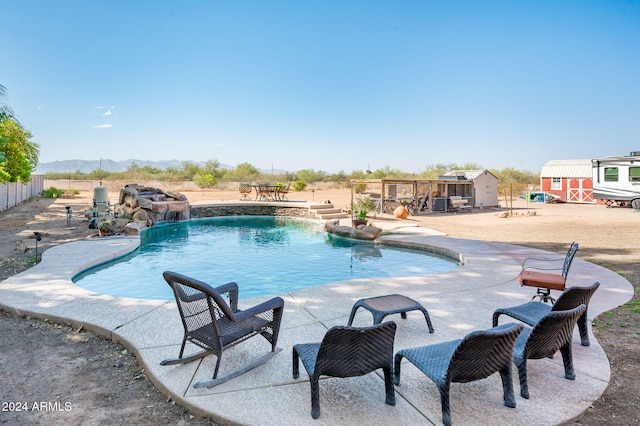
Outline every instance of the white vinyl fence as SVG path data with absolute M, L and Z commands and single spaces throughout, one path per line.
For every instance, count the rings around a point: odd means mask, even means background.
M 4 211 L 40 194 L 44 188 L 44 175 L 31 175 L 31 181 L 26 183 L 18 182 L 9 182 L 5 184 L 0 183 L 0 211 Z

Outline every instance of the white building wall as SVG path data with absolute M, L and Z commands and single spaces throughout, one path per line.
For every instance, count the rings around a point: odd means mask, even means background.
M 493 207 L 498 206 L 498 201 L 499 197 L 498 190 L 498 179 L 488 171 L 484 171 L 473 179 L 475 195 L 475 208 L 486 207 Z

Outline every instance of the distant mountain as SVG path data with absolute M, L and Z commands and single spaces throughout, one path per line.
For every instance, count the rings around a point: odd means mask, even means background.
M 57 173 L 72 173 L 78 171 L 84 173 L 88 173 L 100 169 L 111 172 L 120 172 L 125 171 L 134 163 L 141 167 L 149 166 L 161 169 L 165 169 L 169 167 L 180 168 L 184 162 L 179 160 L 151 161 L 137 160 L 133 159 L 120 161 L 115 161 L 106 159 L 98 160 L 77 160 L 71 160 L 57 161 L 45 163 L 39 163 L 35 170 L 34 174 Z M 236 167 L 224 164 L 219 165 L 224 169 L 232 169 Z M 202 162 L 188 161 L 189 163 L 193 163 L 203 166 L 207 163 L 202 161 Z

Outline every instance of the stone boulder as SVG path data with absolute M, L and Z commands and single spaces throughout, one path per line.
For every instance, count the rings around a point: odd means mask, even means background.
M 379 237 L 382 232 L 382 229 L 372 226 L 362 226 L 357 229 L 349 226 L 343 226 L 339 225 L 335 222 L 327 222 L 325 225 L 325 231 L 334 235 L 349 238 L 363 240 L 374 240 Z

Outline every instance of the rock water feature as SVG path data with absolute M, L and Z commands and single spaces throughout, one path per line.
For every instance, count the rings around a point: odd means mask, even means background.
M 156 188 L 133 184 L 129 184 L 120 190 L 119 203 L 114 206 L 113 217 L 104 217 L 99 219 L 97 227 L 100 235 L 125 234 L 138 234 L 140 230 L 161 222 L 172 222 L 190 220 L 190 207 L 187 199 L 184 194 L 172 192 L 166 192 Z

